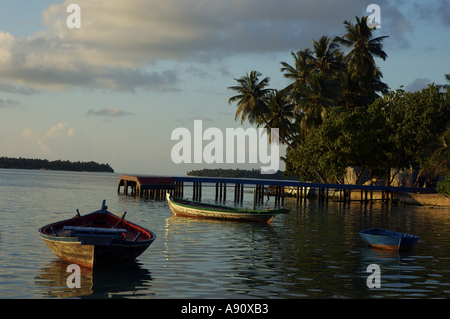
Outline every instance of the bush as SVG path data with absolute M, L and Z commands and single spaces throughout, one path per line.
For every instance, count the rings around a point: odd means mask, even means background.
M 445 180 L 439 181 L 437 184 L 436 191 L 440 194 L 450 194 L 450 177 L 445 177 Z

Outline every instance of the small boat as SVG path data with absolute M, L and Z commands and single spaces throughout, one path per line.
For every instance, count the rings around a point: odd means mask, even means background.
M 242 208 L 230 207 L 185 200 L 183 199 L 173 198 L 168 192 L 166 196 L 170 208 L 173 214 L 179 216 L 184 216 L 200 218 L 214 219 L 235 221 L 258 222 L 270 223 L 277 214 L 286 214 L 290 211 L 286 209 L 266 210 L 257 210 Z
M 143 253 L 152 243 L 155 240 L 156 236 L 153 232 L 124 219 L 126 212 L 121 217 L 108 210 L 104 200 L 101 209 L 97 211 L 81 216 L 77 209 L 77 215 L 70 219 L 49 224 L 40 228 L 38 232 L 46 244 L 54 254 L 64 261 L 88 268 L 96 268 L 116 265 L 125 263 L 133 260 Z
M 420 237 L 415 235 L 392 231 L 379 228 L 371 228 L 371 229 L 360 231 L 359 233 L 363 240 L 368 244 L 374 247 L 379 248 L 391 250 L 411 250 L 418 241 Z

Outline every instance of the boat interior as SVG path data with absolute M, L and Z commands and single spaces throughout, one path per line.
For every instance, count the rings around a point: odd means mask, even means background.
M 127 241 L 144 241 L 152 238 L 153 236 L 150 232 L 143 228 L 129 222 L 122 218 L 108 212 L 96 212 L 82 216 L 78 214 L 71 219 L 50 224 L 44 227 L 41 231 L 46 235 L 56 237 L 73 237 L 90 235 L 91 236 L 107 236 Z

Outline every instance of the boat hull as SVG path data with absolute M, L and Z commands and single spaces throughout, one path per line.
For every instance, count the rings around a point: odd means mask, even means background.
M 156 236 L 153 232 L 130 222 L 111 213 L 104 210 L 66 220 L 46 225 L 39 229 L 39 233 L 44 242 L 54 254 L 65 262 L 72 263 L 88 268 L 98 268 L 118 265 L 132 261 L 142 254 L 153 242 Z M 77 228 L 88 232 L 75 234 L 67 228 Z M 103 226 L 99 228 L 99 223 Z
M 411 250 L 421 237 L 404 233 L 395 232 L 379 228 L 371 228 L 373 229 L 365 230 L 360 232 L 360 236 L 362 237 L 363 241 L 373 247 L 387 250 L 404 251 Z
M 83 245 L 81 241 L 58 241 L 51 238 L 46 238 L 42 237 L 45 243 L 54 254 L 65 262 L 72 263 L 88 268 L 100 268 L 117 265 L 133 261 L 143 253 L 151 244 L 135 245 L 131 246 L 118 243 L 111 243 L 107 246 Z
M 251 210 L 237 209 L 216 205 L 200 204 L 196 202 L 192 202 L 186 201 L 178 202 L 172 198 L 168 193 L 167 195 L 167 200 L 173 215 L 178 216 L 192 217 L 197 218 L 214 219 L 230 221 L 255 222 L 270 223 L 277 214 L 284 214 L 288 211 L 284 209 L 269 211 Z

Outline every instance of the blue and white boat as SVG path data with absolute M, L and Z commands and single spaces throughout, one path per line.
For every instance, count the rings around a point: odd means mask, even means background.
M 398 232 L 396 232 L 379 228 L 371 228 L 371 229 L 360 231 L 359 233 L 363 240 L 368 244 L 374 247 L 383 249 L 392 250 L 409 250 L 413 248 L 420 238 L 419 236 Z

